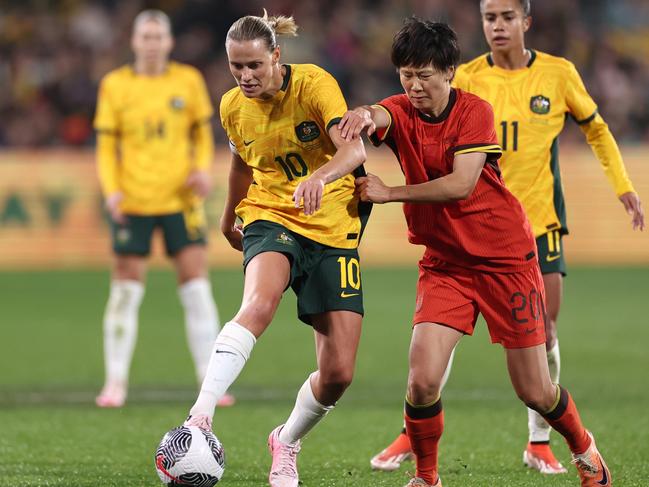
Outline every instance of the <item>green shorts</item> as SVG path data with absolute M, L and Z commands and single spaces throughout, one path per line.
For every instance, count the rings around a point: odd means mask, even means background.
M 134 215 L 125 215 L 127 220 L 123 226 L 111 221 L 111 229 L 114 252 L 119 255 L 125 255 L 132 254 L 145 256 L 150 253 L 152 235 L 155 228 L 160 227 L 163 233 L 166 252 L 168 256 L 173 256 L 186 246 L 193 244 L 205 245 L 207 241 L 206 236 L 206 229 L 204 224 L 190 225 L 186 222 L 204 222 L 204 218 L 198 215 L 180 212 L 170 214 L 150 216 Z M 202 212 L 202 208 L 192 210 Z
M 557 273 L 561 273 L 564 277 L 566 274 L 566 266 L 562 246 L 562 240 L 563 234 L 558 230 L 554 230 L 540 236 L 536 240 L 540 268 L 542 274 Z
M 295 233 L 276 223 L 260 220 L 245 227 L 243 240 L 244 258 L 244 269 L 253 257 L 264 252 L 278 252 L 287 256 L 291 265 L 290 285 L 297 297 L 298 318 L 305 323 L 311 325 L 311 316 L 328 311 L 343 310 L 364 314 L 360 264 L 357 249 L 343 249 L 326 246 Z

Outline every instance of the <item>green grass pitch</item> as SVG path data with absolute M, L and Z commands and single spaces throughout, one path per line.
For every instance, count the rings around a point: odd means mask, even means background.
M 183 420 L 197 392 L 172 273 L 159 270 L 150 274 L 140 318 L 140 334 L 132 369 L 132 390 L 129 403 L 122 410 L 97 410 L 92 401 L 102 381 L 101 317 L 108 289 L 107 271 L 0 273 L 0 487 L 91 486 L 159 486 L 152 455 L 163 433 Z M 630 269 L 570 269 L 559 331 L 562 355 L 562 383 L 572 392 L 587 427 L 593 430 L 609 464 L 616 486 L 649 486 L 649 318 L 649 268 Z M 368 459 L 399 431 L 406 375 L 410 317 L 414 303 L 416 270 L 368 269 L 363 273 L 367 311 L 354 383 L 333 413 L 306 439 L 299 461 L 302 487 L 357 486 L 403 486 L 412 463 L 391 474 L 371 472 Z M 462 340 L 444 397 L 446 428 L 441 445 L 440 469 L 444 486 L 578 486 L 576 471 L 557 477 L 543 477 L 522 467 L 522 451 L 526 441 L 526 412 L 510 388 L 501 347 L 490 344 L 482 321 L 474 337 Z M 225 445 L 227 460 L 226 474 L 219 485 L 248 487 L 267 486 L 268 457 L 265 440 L 270 430 L 287 417 L 300 384 L 315 367 L 312 330 L 296 321 L 294 297 L 289 291 L 268 333 L 259 342 L 247 366 L 232 390 L 239 397 L 236 407 L 217 411 L 214 430 Z M 214 270 L 211 275 L 222 318 L 228 319 L 238 308 L 243 280 L 239 271 Z M 553 433 L 553 443 L 562 463 L 569 464 L 569 454 L 562 440 Z

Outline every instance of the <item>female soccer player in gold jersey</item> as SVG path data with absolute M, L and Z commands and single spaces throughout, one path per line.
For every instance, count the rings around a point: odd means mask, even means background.
M 136 61 L 110 72 L 102 79 L 94 125 L 97 131 L 97 157 L 99 177 L 110 219 L 114 254 L 110 295 L 104 317 L 104 346 L 106 382 L 96 402 L 99 407 L 121 407 L 126 400 L 129 369 L 136 340 L 139 308 L 144 292 L 146 261 L 155 228 L 159 227 L 164 235 L 166 250 L 174 263 L 178 278 L 178 292 L 184 309 L 188 340 L 194 361 L 198 382 L 202 381 L 210 357 L 211 345 L 218 331 L 218 317 L 208 277 L 203 199 L 209 191 L 209 168 L 213 158 L 213 144 L 210 120 L 214 112 L 202 77 L 193 67 L 168 60 L 173 43 L 169 18 L 161 11 L 145 10 L 136 17 L 132 35 L 132 47 Z M 225 396 L 224 403 L 232 403 L 232 396 Z
M 301 438 L 332 409 L 352 380 L 363 312 L 360 267 L 357 249 L 369 211 L 369 204 L 361 203 L 355 191 L 353 174 L 344 176 L 320 174 L 319 168 L 332 159 L 350 160 L 358 167 L 365 159 L 365 150 L 360 138 L 347 142 L 340 136 L 337 124 L 346 111 L 346 103 L 334 78 L 320 67 L 308 64 L 281 64 L 277 35 L 295 35 L 296 26 L 292 18 L 245 16 L 234 23 L 227 34 L 226 47 L 230 70 L 238 85 L 223 96 L 220 108 L 221 120 L 230 141 L 232 155 L 228 194 L 220 228 L 232 246 L 243 251 L 245 279 L 241 308 L 219 333 L 201 391 L 186 424 L 210 429 L 216 403 L 241 371 L 256 341 L 269 326 L 284 292 L 290 286 L 298 297 L 298 317 L 314 329 L 318 369 L 308 377 L 299 391 L 294 408 L 286 422 L 272 431 L 268 440 L 273 459 L 269 479 L 272 487 L 298 487 L 296 458 Z M 319 212 L 314 212 L 312 195 L 323 204 Z

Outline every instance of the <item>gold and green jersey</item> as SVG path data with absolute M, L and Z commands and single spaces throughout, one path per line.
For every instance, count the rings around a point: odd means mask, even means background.
M 328 246 L 339 248 L 354 248 L 358 245 L 367 216 L 367 205 L 361 204 L 355 192 L 354 176 L 350 174 L 325 186 L 320 210 L 311 215 L 305 215 L 302 208 L 296 208 L 292 196 L 299 183 L 332 158 L 337 150 L 329 135 L 329 129 L 338 122 L 348 108 L 336 80 L 320 67 L 309 64 L 286 65 L 282 87 L 271 99 L 265 100 L 245 97 L 238 87 L 229 91 L 223 96 L 220 107 L 221 120 L 232 148 L 252 170 L 253 181 L 246 196 L 235 209 L 245 227 L 258 219 L 278 223 L 298 234 Z
M 580 126 L 618 195 L 633 190 L 616 143 L 602 117 L 598 114 L 596 105 L 588 93 L 574 65 L 565 59 L 530 50 L 531 56 L 528 66 L 517 70 L 507 70 L 494 65 L 490 54 L 486 54 L 458 67 L 453 85 L 477 95 L 493 104 L 496 130 L 503 153 L 500 162 L 503 178 L 508 188 L 521 201 L 537 237 L 555 229 L 567 234 L 565 207 L 558 160 L 558 137 L 564 126 L 566 116 L 570 115 Z
M 195 68 L 171 61 L 163 74 L 156 76 L 139 75 L 129 64 L 106 74 L 101 83 L 94 125 L 99 137 L 114 137 L 115 144 L 98 144 L 98 166 L 101 185 L 105 196 L 118 191 L 125 195 L 120 208 L 126 213 L 146 215 L 166 214 L 181 211 L 197 199 L 185 185 L 187 177 L 192 169 L 207 169 L 213 158 L 213 141 L 209 122 L 213 114 L 213 108 L 202 76 Z

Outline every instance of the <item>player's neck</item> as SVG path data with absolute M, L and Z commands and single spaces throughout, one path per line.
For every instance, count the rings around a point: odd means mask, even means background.
M 273 98 L 281 88 L 284 82 L 284 78 L 286 74 L 286 67 L 283 65 L 279 65 L 279 69 L 273 73 L 273 78 L 268 90 L 260 96 L 261 99 L 266 100 Z
M 139 75 L 148 76 L 152 77 L 161 75 L 167 70 L 168 61 L 166 60 L 156 63 L 145 63 L 145 62 L 136 60 L 134 63 L 134 68 L 135 72 Z
M 439 99 L 431 103 L 431 105 L 421 110 L 423 114 L 433 117 L 439 117 L 444 111 L 448 105 L 450 96 L 451 88 L 449 84 L 444 91 L 440 95 Z
M 492 51 L 491 56 L 494 63 L 497 67 L 508 70 L 515 70 L 525 68 L 528 64 L 531 58 L 531 52 L 524 47 L 519 49 L 507 51 Z

